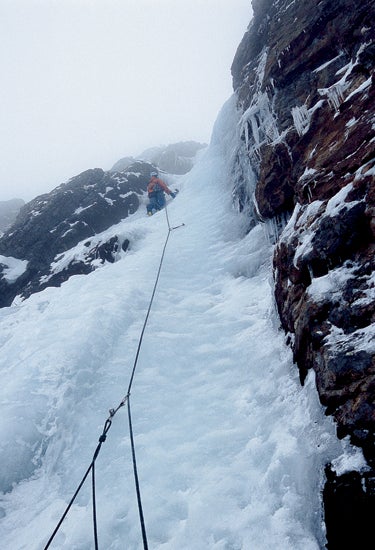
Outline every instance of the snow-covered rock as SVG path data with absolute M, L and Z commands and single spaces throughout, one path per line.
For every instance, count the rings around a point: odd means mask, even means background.
M 349 436 L 352 443 L 362 448 L 370 466 L 375 467 L 375 290 L 374 286 L 375 188 L 375 87 L 374 76 L 375 58 L 374 1 L 366 0 L 358 3 L 351 0 L 330 1 L 253 0 L 254 18 L 238 49 L 232 67 L 232 71 L 238 106 L 242 114 L 239 129 L 243 154 L 238 155 L 236 173 L 251 169 L 256 175 L 256 187 L 250 190 L 245 177 L 235 177 L 235 192 L 244 209 L 248 203 L 253 206 L 275 246 L 274 262 L 275 296 L 282 325 L 288 336 L 303 382 L 309 369 L 314 369 L 321 402 L 335 418 L 339 437 Z M 335 523 L 335 536 L 329 527 L 330 549 L 361 545 L 357 536 L 364 531 L 353 519 L 341 517 L 341 522 L 352 529 L 339 534 Z M 375 493 L 363 477 L 362 510 L 374 509 Z M 356 472 L 353 476 L 353 498 L 357 498 L 358 481 Z
M 0 240 L 0 307 L 7 306 L 18 296 L 18 301 L 49 286 L 59 286 L 72 275 L 87 274 L 105 262 L 114 262 L 116 258 L 128 248 L 130 241 L 126 235 L 116 234 L 115 226 L 123 219 L 136 213 L 138 209 L 146 200 L 146 190 L 150 173 L 155 167 L 149 163 L 136 161 L 123 172 L 106 172 L 101 169 L 88 170 L 56 188 L 50 193 L 39 196 L 24 206 L 16 221 L 5 233 Z M 10 278 L 9 270 L 16 260 L 26 268 L 18 271 L 17 277 Z M 109 233 L 105 230 L 113 228 Z

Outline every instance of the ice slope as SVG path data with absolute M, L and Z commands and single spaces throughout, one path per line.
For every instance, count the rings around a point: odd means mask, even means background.
M 242 218 L 232 210 L 228 170 L 236 139 L 237 116 L 232 97 L 220 112 L 210 147 L 192 171 L 175 182 L 181 193 L 167 208 L 171 225 L 186 224 L 171 233 L 132 388 L 131 402 L 139 475 L 149 548 L 155 550 L 316 550 L 324 545 L 319 491 L 325 462 L 342 455 L 344 443 L 337 443 L 331 421 L 322 415 L 311 376 L 303 389 L 279 328 L 272 300 L 271 249 L 259 224 L 246 236 Z M 125 394 L 168 229 L 164 211 L 148 219 L 143 212 L 119 224 L 115 230 L 131 236 L 131 248 L 114 263 L 85 276 L 75 276 L 57 289 L 48 289 L 13 307 L 0 310 L 1 380 L 1 504 L 0 537 L 2 550 L 42 550 L 90 462 L 109 409 L 117 406 Z M 126 407 L 117 412 L 96 464 L 99 548 L 110 550 L 139 550 L 142 544 L 133 478 Z M 90 482 L 86 483 L 52 544 L 55 549 L 88 550 L 93 548 Z

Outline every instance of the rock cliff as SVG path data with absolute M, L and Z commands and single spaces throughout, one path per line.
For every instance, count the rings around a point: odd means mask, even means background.
M 338 437 L 349 437 L 352 444 L 361 447 L 369 466 L 367 472 L 353 472 L 340 479 L 328 465 L 325 495 L 328 548 L 369 548 L 364 538 L 371 533 L 370 520 L 375 504 L 375 320 L 374 315 L 375 153 L 375 31 L 374 27 L 375 7 L 373 0 L 321 0 L 253 0 L 254 17 L 238 49 L 232 67 L 233 82 L 241 117 L 239 129 L 243 155 L 237 155 L 235 191 L 240 209 L 252 209 L 265 225 L 275 246 L 274 261 L 275 298 L 283 329 L 292 348 L 302 384 L 309 369 L 314 369 L 321 403 L 336 420 Z M 246 171 L 253 171 L 257 185 L 253 189 L 245 176 Z
M 22 299 L 49 286 L 59 286 L 72 275 L 89 273 L 105 262 L 114 262 L 117 255 L 129 247 L 129 239 L 125 236 L 116 234 L 115 228 L 106 235 L 105 231 L 136 211 L 145 196 L 150 173 L 155 168 L 152 164 L 136 161 L 121 172 L 106 172 L 101 169 L 92 169 L 84 172 L 56 188 L 50 193 L 39 196 L 24 206 L 15 221 L 0 239 L 0 307 L 9 306 L 17 295 Z

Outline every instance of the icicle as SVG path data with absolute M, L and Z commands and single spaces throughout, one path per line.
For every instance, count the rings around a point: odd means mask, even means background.
M 297 131 L 300 136 L 306 134 L 310 127 L 311 115 L 305 104 L 300 107 L 296 107 L 292 108 L 292 115 L 295 127 Z

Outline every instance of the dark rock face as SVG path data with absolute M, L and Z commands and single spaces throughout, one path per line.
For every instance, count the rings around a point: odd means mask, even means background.
M 238 49 L 232 67 L 233 81 L 242 117 L 240 123 L 241 146 L 256 180 L 254 195 L 258 218 L 265 223 L 275 244 L 274 264 L 275 296 L 281 323 L 292 346 L 302 383 L 309 368 L 314 369 L 321 402 L 335 419 L 339 438 L 349 436 L 352 443 L 362 448 L 370 468 L 375 468 L 375 280 L 374 276 L 375 196 L 375 31 L 374 27 L 375 7 L 373 0 L 358 2 L 351 0 L 294 2 L 289 0 L 253 0 L 254 18 Z M 373 485 L 368 484 L 361 502 L 374 507 L 375 492 Z M 236 193 L 250 201 L 252 195 L 237 177 Z M 331 527 L 328 549 L 355 547 L 334 545 Z M 330 478 L 331 490 L 339 482 Z
M 327 465 L 326 472 L 328 481 L 324 489 L 325 513 L 325 520 L 328 543 L 325 547 L 329 550 L 341 550 L 357 548 L 363 550 L 371 550 L 374 544 L 373 533 L 373 520 L 375 512 L 375 499 L 368 496 L 375 493 L 375 477 L 367 472 L 361 475 L 357 472 L 351 472 L 337 476 Z M 353 525 L 357 526 L 355 531 Z
M 26 203 L 21 199 L 16 198 L 6 201 L 0 201 L 0 234 L 6 230 L 13 223 L 17 216 L 21 208 Z
M 100 169 L 88 170 L 61 185 L 49 194 L 41 195 L 24 206 L 21 210 L 16 220 L 0 240 L 0 277 L 0 307 L 9 306 L 17 294 L 24 298 L 49 286 L 58 286 L 72 275 L 88 273 L 93 270 L 98 262 L 113 261 L 118 249 L 126 250 L 129 244 L 112 236 L 105 242 L 91 238 L 136 212 L 140 204 L 140 199 L 145 193 L 153 165 L 139 161 L 134 163 L 124 172 L 105 172 Z M 17 278 L 7 277 L 8 267 L 17 260 L 27 261 L 27 266 Z M 84 240 L 84 252 L 67 263 L 61 261 L 65 253 Z M 52 266 L 60 262 L 61 268 Z

